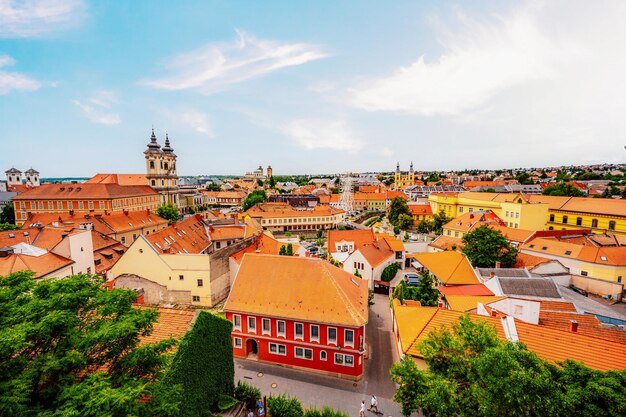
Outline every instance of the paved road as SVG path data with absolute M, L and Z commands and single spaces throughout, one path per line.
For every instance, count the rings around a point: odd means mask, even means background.
M 298 397 L 305 407 L 322 407 L 326 405 L 345 412 L 350 416 L 358 417 L 360 401 L 365 400 L 368 404 L 371 393 L 379 398 L 380 409 L 384 416 L 401 417 L 399 406 L 391 400 L 396 388 L 389 377 L 389 369 L 394 360 L 398 360 L 391 331 L 391 319 L 387 295 L 375 294 L 375 303 L 370 310 L 370 319 L 366 329 L 366 340 L 370 349 L 370 357 L 366 360 L 364 377 L 358 382 L 350 381 L 254 361 L 236 359 L 235 364 L 235 379 L 245 381 L 260 388 L 265 395 L 272 393 L 285 393 Z

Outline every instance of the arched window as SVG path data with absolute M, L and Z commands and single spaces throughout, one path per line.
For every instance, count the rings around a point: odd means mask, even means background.
M 592 222 L 591 227 L 593 228 L 597 228 L 598 226 L 598 220 L 596 219 L 592 219 Z
M 154 169 L 155 167 L 154 162 L 152 159 L 150 162 L 150 169 Z
M 616 222 L 614 221 L 609 221 L 608 225 L 608 229 L 614 231 L 616 226 Z

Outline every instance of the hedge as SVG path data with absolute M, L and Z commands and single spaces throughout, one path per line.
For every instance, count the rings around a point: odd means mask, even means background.
M 196 417 L 211 416 L 210 410 L 216 409 L 222 395 L 234 395 L 234 365 L 231 336 L 232 326 L 230 321 L 203 311 L 197 317 L 193 327 L 182 339 L 165 380 L 170 384 L 180 384 L 183 389 L 183 400 L 181 404 L 181 415 L 187 417 Z
M 381 276 L 381 280 L 385 282 L 389 282 L 394 278 L 397 273 L 399 269 L 399 265 L 398 264 L 394 262 L 388 266 L 384 269 Z

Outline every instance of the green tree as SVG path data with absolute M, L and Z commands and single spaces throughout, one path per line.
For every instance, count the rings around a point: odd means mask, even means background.
M 516 176 L 516 179 L 520 184 L 527 185 L 533 184 L 532 178 L 531 178 L 530 174 L 524 171 L 521 171 L 523 172 L 519 172 Z
M 385 267 L 381 275 L 381 280 L 385 282 L 390 282 L 396 275 L 399 269 L 399 265 L 395 262 Z
M 406 230 L 410 229 L 413 225 L 413 219 L 411 215 L 404 214 L 400 214 L 397 220 L 397 226 L 402 230 Z
M 272 189 L 275 188 L 276 184 L 276 180 L 275 180 L 274 176 L 272 176 L 268 179 L 267 183 L 268 187 Z
M 498 261 L 502 267 L 510 267 L 515 264 L 518 251 L 505 238 L 500 231 L 491 228 L 486 225 L 482 225 L 471 232 L 463 236 L 462 240 L 464 244 L 462 252 L 471 262 L 474 267 L 494 268 Z
M 452 220 L 452 218 L 447 216 L 443 210 L 438 211 L 440 212 L 434 214 L 433 216 L 432 223 L 432 229 L 430 229 L 436 233 L 434 234 L 441 235 L 443 232 L 443 226 Z
M 417 298 L 413 298 L 420 302 L 424 306 L 435 306 L 438 304 L 439 296 L 439 292 L 435 285 L 435 281 L 434 277 L 430 273 L 430 272 L 424 269 L 420 275 L 420 279 L 418 284 L 415 288 Z
M 286 256 L 286 249 L 285 245 L 281 245 L 280 249 L 279 250 L 279 255 L 284 256 Z
M 246 211 L 257 204 L 263 202 L 267 200 L 267 196 L 265 190 L 255 190 L 247 196 L 243 203 L 243 208 L 242 206 L 243 211 Z
M 177 208 L 171 203 L 167 203 L 167 204 L 159 206 L 155 211 L 157 215 L 167 220 L 170 225 L 173 221 L 178 221 L 179 217 L 179 213 Z
M 362 278 L 362 276 L 358 270 L 359 269 L 355 269 L 354 275 L 360 278 Z
M 293 247 L 292 243 L 288 243 L 287 248 L 286 246 L 286 251 L 285 255 L 288 256 L 293 256 Z
M 580 197 L 584 196 L 584 193 L 576 187 L 570 184 L 564 182 L 560 182 L 560 183 L 546 187 L 542 193 L 543 195 L 556 196 L 571 196 Z
M 264 183 L 261 179 L 259 179 L 257 180 L 257 184 L 259 187 L 263 187 Z
M 3 206 L 1 211 L 0 212 L 0 223 L 6 223 L 13 224 L 15 223 L 15 219 L 14 208 L 13 203 L 10 203 Z
M 17 225 L 8 223 L 0 223 L 0 231 L 6 231 L 17 230 L 20 228 Z
M 397 222 L 400 215 L 404 214 L 410 217 L 411 213 L 408 207 L 407 203 L 405 199 L 401 197 L 395 197 L 391 200 L 388 217 L 389 221 L 392 225 L 397 226 Z
M 131 290 L 115 289 L 111 291 L 103 290 L 102 280 L 88 275 L 77 275 L 59 279 L 34 281 L 30 272 L 17 272 L 0 279 L 0 415 L 79 416 L 175 416 L 179 414 L 181 388 L 176 385 L 164 387 L 162 383 L 163 372 L 168 362 L 166 353 L 175 345 L 174 340 L 170 339 L 157 343 L 140 344 L 140 337 L 150 334 L 158 315 L 157 310 L 132 308 L 137 294 Z
M 206 190 L 211 191 L 217 191 L 217 192 L 221 191 L 221 186 L 217 184 L 213 183 L 206 183 Z
M 417 232 L 426 234 L 430 232 L 433 226 L 431 222 L 427 220 L 422 220 L 418 223 L 417 228 Z

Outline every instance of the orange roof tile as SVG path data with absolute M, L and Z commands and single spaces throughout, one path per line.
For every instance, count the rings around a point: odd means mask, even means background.
M 34 278 L 41 278 L 52 273 L 68 266 L 74 263 L 74 261 L 55 254 L 51 252 L 47 252 L 39 256 L 32 256 L 24 254 L 11 254 L 5 257 L 0 257 L 0 276 L 6 276 L 14 272 L 22 271 L 26 270 L 34 272 Z
M 204 223 L 194 216 L 175 223 L 170 226 L 145 237 L 152 246 L 160 253 L 188 253 L 197 254 L 202 252 L 211 244 L 206 232 Z
M 372 229 L 360 230 L 337 230 L 333 229 L 328 231 L 328 248 L 329 252 L 336 252 L 336 243 L 343 241 L 350 242 L 354 242 L 354 248 L 355 250 L 365 244 L 374 242 L 376 239 L 375 235 Z
M 125 185 L 149 185 L 148 181 L 145 174 L 97 174 L 85 182 L 86 183 L 114 184 Z
M 432 215 L 433 213 L 430 204 L 408 204 L 408 207 L 412 215 Z
M 254 218 L 271 218 L 294 217 L 311 217 L 337 215 L 338 214 L 344 213 L 344 210 L 325 205 L 319 204 L 311 209 L 302 210 L 293 208 L 292 206 L 287 203 L 278 203 L 261 203 L 254 206 L 247 210 L 246 214 Z
M 251 254 L 247 253 L 244 257 L 224 309 L 230 311 L 341 325 L 360 327 L 368 322 L 368 289 L 367 282 L 321 259 Z
M 383 234 L 381 235 L 377 235 L 378 238 L 381 238 L 385 240 L 391 249 L 392 251 L 399 252 L 403 252 L 405 251 L 405 247 L 403 242 L 395 237 L 387 234 Z
M 391 257 L 395 257 L 395 253 L 390 247 L 386 240 L 381 240 L 376 242 L 371 243 L 367 243 L 363 245 L 357 249 L 361 254 L 367 261 L 371 267 L 375 267 L 387 260 Z
M 463 242 L 461 238 L 455 238 L 451 236 L 446 236 L 442 235 L 439 236 L 433 241 L 429 243 L 429 246 L 446 251 L 451 250 L 460 249 L 464 246 Z
M 267 233 L 263 233 L 250 245 L 231 256 L 239 265 L 243 258 L 244 254 L 249 253 L 255 253 L 273 255 L 278 255 L 282 246 L 288 245 L 275 239 Z M 299 250 L 300 246 L 292 244 L 294 253 Z
M 473 285 L 446 286 L 439 286 L 437 287 L 440 293 L 445 296 L 452 295 L 479 296 L 492 296 L 495 294 L 490 290 L 483 284 L 477 284 Z
M 150 187 L 146 185 L 140 186 L 125 186 L 117 184 L 87 184 L 61 183 L 59 184 L 43 184 L 39 187 L 35 187 L 21 194 L 14 197 L 13 200 L 69 200 L 92 199 L 107 199 L 146 196 L 154 196 L 158 194 Z
M 480 284 L 470 263 L 465 256 L 458 252 L 454 251 L 443 251 L 445 252 L 423 253 L 410 254 L 414 258 L 439 279 L 445 285 L 457 285 Z
M 445 298 L 449 305 L 452 310 L 461 311 L 469 311 L 477 308 L 478 303 L 485 305 L 508 298 L 504 296 L 482 295 L 471 296 L 465 295 L 445 295 Z
M 604 265 L 622 266 L 626 265 L 626 245 L 618 244 L 614 246 L 598 246 L 593 239 L 587 236 L 573 238 L 553 236 L 554 237 L 537 237 L 530 240 L 521 246 L 521 249 L 527 252 L 538 253 L 555 256 L 579 260 L 580 261 Z
M 121 233 L 134 230 L 141 229 L 145 227 L 162 227 L 167 226 L 168 221 L 146 210 L 147 211 L 134 211 L 123 213 L 118 212 L 95 217 L 96 220 L 103 223 L 116 233 Z
M 512 228 L 500 224 L 492 223 L 488 225 L 492 229 L 500 231 L 501 233 L 508 241 L 513 242 L 522 243 L 531 238 L 535 233 L 535 231 L 522 229 Z
M 199 311 L 198 310 L 160 307 L 147 307 L 135 305 L 134 307 L 140 309 L 156 309 L 159 314 L 157 321 L 154 323 L 152 333 L 141 338 L 140 344 L 155 343 L 165 340 L 171 337 L 178 339 L 182 338 L 191 328 L 194 321 Z
M 77 228 L 83 223 L 89 223 L 93 224 L 94 229 L 103 234 L 109 234 L 113 233 L 113 230 L 105 224 L 96 219 L 101 216 L 82 213 L 78 214 L 62 213 L 33 213 L 25 222 L 22 228 L 24 229 L 36 224 L 43 226 L 55 225 L 56 227 Z
M 520 252 L 518 252 L 515 265 L 512 267 L 517 268 L 526 268 L 530 270 L 536 266 L 546 262 L 554 261 L 552 259 L 533 255 L 528 254 Z
M 449 229 L 455 231 L 460 231 L 466 233 L 471 231 L 475 228 L 484 225 L 498 224 L 503 226 L 504 224 L 494 212 L 490 210 L 485 211 L 480 211 L 462 214 L 444 225 L 442 229 Z

